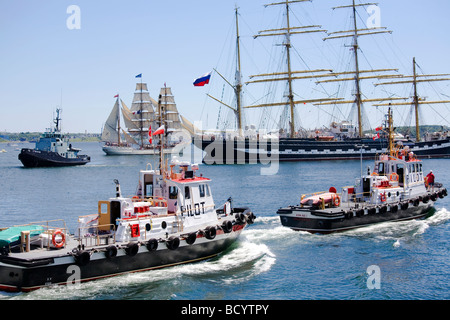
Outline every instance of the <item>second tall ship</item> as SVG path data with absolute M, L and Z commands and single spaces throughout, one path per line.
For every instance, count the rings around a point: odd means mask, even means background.
M 388 138 L 379 132 L 363 130 L 363 103 L 370 103 L 379 106 L 409 105 L 413 107 L 415 116 L 415 137 L 396 135 L 395 140 L 411 150 L 418 158 L 450 157 L 450 133 L 445 131 L 421 136 L 418 107 L 423 104 L 449 103 L 450 101 L 428 101 L 418 95 L 418 83 L 450 80 L 447 74 L 419 75 L 416 71 L 417 62 L 413 59 L 413 74 L 408 76 L 400 75 L 397 69 L 378 69 L 364 70 L 360 69 L 359 56 L 360 47 L 358 41 L 358 37 L 391 32 L 382 27 L 376 28 L 360 27 L 357 23 L 357 8 L 370 5 L 352 0 L 351 4 L 338 7 L 332 9 L 352 9 L 352 30 L 332 32 L 329 33 L 318 26 L 292 26 L 290 21 L 291 7 L 301 1 L 286 1 L 266 5 L 266 7 L 275 6 L 285 6 L 284 15 L 286 19 L 283 28 L 260 31 L 254 38 L 263 37 L 284 37 L 283 45 L 285 54 L 282 61 L 286 61 L 286 71 L 249 76 L 250 80 L 246 84 L 286 82 L 285 101 L 246 106 L 241 105 L 242 97 L 242 90 L 240 54 L 240 38 L 238 24 L 238 13 L 236 8 L 237 63 L 236 84 L 232 86 L 235 93 L 236 107 L 232 108 L 236 116 L 236 130 L 232 132 L 210 133 L 198 132 L 194 139 L 195 145 L 206 152 L 204 162 L 210 164 L 254 163 L 263 161 L 269 158 L 282 161 L 323 160 L 345 160 L 365 158 L 371 158 L 383 152 L 388 146 Z M 292 39 L 296 35 L 315 32 L 327 32 L 326 40 L 345 38 L 353 39 L 351 46 L 354 60 L 352 71 L 336 72 L 326 69 L 293 71 L 291 61 Z M 305 131 L 300 127 L 294 116 L 298 106 L 309 103 L 319 106 L 326 105 L 352 105 L 356 111 L 356 122 L 346 120 L 333 122 L 327 129 Z M 353 98 L 349 100 L 341 98 L 295 99 L 299 94 L 294 92 L 294 81 L 299 79 L 316 79 L 318 83 L 343 81 L 354 82 Z M 245 125 L 242 120 L 244 108 L 272 108 L 283 107 L 287 128 L 280 126 L 274 134 L 265 136 L 251 132 L 252 136 L 246 135 Z M 374 85 L 412 84 L 414 91 L 412 99 L 399 97 L 368 98 L 362 93 L 361 82 L 366 79 L 397 79 L 392 82 L 383 82 Z M 217 99 L 222 105 L 229 106 Z
M 182 141 L 181 135 L 177 135 L 182 128 L 180 117 L 171 88 L 167 87 L 161 88 L 158 102 L 151 97 L 148 91 L 147 84 L 142 82 L 137 82 L 131 108 L 128 108 L 118 95 L 114 96 L 117 98 L 113 108 L 104 126 L 102 133 L 102 141 L 105 143 L 102 149 L 107 155 L 155 155 L 160 152 L 159 135 L 154 135 L 158 129 L 163 130 L 166 137 L 163 153 L 171 153 L 177 145 L 191 141 Z M 124 126 L 121 125 L 121 113 L 124 122 Z M 159 121 L 161 113 L 163 120 Z

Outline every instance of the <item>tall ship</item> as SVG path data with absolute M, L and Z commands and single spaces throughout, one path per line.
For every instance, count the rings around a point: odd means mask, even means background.
M 389 145 L 386 153 L 378 155 L 373 170 L 368 168 L 366 174 L 361 173 L 361 177 L 355 179 L 355 184 L 344 187 L 338 193 L 335 187 L 330 187 L 329 192 L 318 192 L 311 195 L 302 195 L 299 204 L 281 208 L 277 212 L 283 225 L 297 231 L 305 231 L 313 233 L 328 233 L 344 231 L 383 222 L 408 220 L 426 217 L 431 211 L 436 201 L 448 195 L 447 189 L 440 183 L 434 182 L 434 175 L 427 175 L 422 161 L 418 160 L 415 154 L 405 147 L 394 144 L 393 133 L 392 115 L 389 109 L 386 130 L 389 136 Z
M 61 132 L 61 110 L 59 107 L 56 111 L 56 117 L 54 120 L 55 127 L 51 128 L 44 132 L 37 142 L 34 149 L 26 148 L 22 148 L 18 158 L 25 167 L 59 167 L 68 166 L 83 165 L 91 161 L 89 155 L 81 155 L 78 153 L 82 150 L 75 148 L 69 143 L 69 139 Z
M 102 131 L 102 141 L 105 143 L 102 149 L 107 155 L 155 155 L 160 153 L 159 135 L 153 135 L 158 129 L 163 130 L 166 137 L 164 149 L 164 152 L 171 153 L 178 144 L 187 142 L 182 140 L 180 132 L 182 128 L 182 124 L 172 91 L 170 87 L 165 87 L 161 88 L 158 101 L 154 100 L 150 95 L 148 91 L 147 84 L 142 82 L 137 83 L 131 107 L 129 109 L 117 94 L 115 103 Z M 158 122 L 162 112 L 163 117 L 162 124 Z M 121 113 L 123 120 L 121 127 Z
M 238 67 L 236 81 L 234 85 L 236 107 L 232 108 L 236 116 L 236 130 L 232 133 L 223 131 L 219 133 L 198 132 L 193 142 L 206 153 L 204 162 L 209 164 L 222 163 L 251 163 L 262 162 L 270 158 L 285 161 L 349 159 L 370 158 L 383 152 L 388 146 L 388 138 L 380 132 L 365 129 L 365 121 L 364 103 L 370 103 L 377 107 L 403 105 L 410 105 L 415 109 L 415 138 L 396 133 L 395 140 L 407 146 L 419 157 L 450 157 L 450 133 L 446 131 L 421 136 L 418 106 L 425 104 L 450 103 L 446 100 L 429 101 L 419 95 L 418 85 L 423 82 L 448 81 L 447 74 L 418 74 L 416 70 L 417 63 L 414 58 L 412 75 L 400 75 L 398 69 L 386 68 L 364 70 L 360 68 L 359 46 L 359 37 L 392 32 L 383 27 L 375 27 L 359 26 L 357 22 L 357 9 L 366 7 L 373 4 L 365 3 L 357 4 L 355 0 L 349 5 L 339 6 L 332 9 L 350 9 L 352 13 L 352 30 L 329 32 L 316 25 L 304 26 L 293 26 L 290 19 L 292 5 L 303 5 L 296 1 L 285 1 L 269 4 L 265 7 L 283 6 L 285 20 L 283 28 L 260 31 L 254 38 L 267 37 L 281 37 L 285 39 L 280 45 L 284 50 L 283 61 L 286 61 L 286 71 L 251 75 L 245 84 L 286 83 L 286 89 L 281 100 L 262 104 L 245 106 L 241 105 L 242 74 L 239 52 L 240 40 L 236 8 L 237 52 Z M 330 69 L 322 69 L 294 70 L 291 62 L 293 50 L 292 40 L 296 35 L 326 32 L 324 41 L 348 38 L 353 39 L 351 49 L 353 56 L 353 69 L 348 71 L 336 72 Z M 352 114 L 356 114 L 356 121 L 346 119 L 332 122 L 329 127 L 318 130 L 307 130 L 300 128 L 298 114 L 303 104 L 312 104 L 318 107 L 330 105 L 336 109 L 344 105 L 352 105 Z M 316 84 L 343 82 L 354 82 L 354 88 L 351 99 L 329 97 L 305 99 L 296 98 L 305 95 L 295 91 L 294 82 L 303 79 L 317 80 Z M 284 108 L 282 114 L 283 118 L 275 132 L 266 133 L 248 129 L 243 122 L 243 111 L 247 108 L 277 108 Z M 363 92 L 362 82 L 368 79 L 380 80 L 374 86 L 401 84 L 412 84 L 414 91 L 412 97 L 400 97 L 396 96 L 367 98 Z M 385 81 L 394 78 L 392 82 Z
M 158 163 L 149 164 L 139 172 L 139 180 L 136 193 L 131 196 L 123 196 L 119 181 L 115 180 L 115 196 L 98 202 L 98 209 L 96 213 L 80 216 L 75 232 L 69 231 L 64 220 L 36 222 L 12 227 L 1 227 L 0 232 L 0 289 L 6 291 L 30 291 L 44 287 L 63 285 L 75 285 L 83 282 L 136 272 L 162 268 L 209 259 L 218 255 L 231 246 L 247 226 L 253 223 L 255 216 L 248 207 L 236 207 L 230 197 L 219 205 L 215 203 L 211 188 L 211 180 L 198 173 L 198 165 L 182 162 L 173 157 L 170 163 L 163 152 L 159 152 Z M 164 135 L 161 135 L 159 151 L 164 148 Z

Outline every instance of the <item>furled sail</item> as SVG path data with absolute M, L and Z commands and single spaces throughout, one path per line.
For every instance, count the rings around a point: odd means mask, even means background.
M 151 98 L 147 88 L 147 83 L 137 83 L 136 88 L 133 99 L 131 108 L 129 110 L 130 112 L 123 111 L 124 119 L 129 133 L 134 136 L 135 139 L 140 140 L 141 147 L 149 142 L 146 138 L 150 127 L 153 124 L 155 116 L 155 107 L 154 100 Z M 121 109 L 124 110 L 125 108 Z
M 178 110 L 176 106 L 175 100 L 170 87 L 165 87 L 160 90 L 161 101 L 161 105 L 164 111 L 165 115 L 165 120 L 166 124 L 167 132 L 171 133 L 172 132 L 181 130 L 182 127 Z

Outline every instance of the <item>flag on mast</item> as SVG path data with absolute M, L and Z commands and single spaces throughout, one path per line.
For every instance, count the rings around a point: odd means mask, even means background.
M 163 134 L 165 130 L 165 126 L 163 125 L 161 126 L 157 129 L 155 131 L 152 135 L 154 136 L 155 135 Z
M 203 85 L 208 84 L 211 76 L 211 72 L 208 73 L 194 80 L 194 86 L 205 86 Z
M 152 130 L 150 125 L 149 128 L 148 134 L 149 138 L 149 143 L 152 144 Z

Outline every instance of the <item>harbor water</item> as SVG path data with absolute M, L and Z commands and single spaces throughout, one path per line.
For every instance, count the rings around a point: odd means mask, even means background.
M 129 274 L 71 286 L 50 287 L 27 293 L 0 293 L 0 300 L 114 300 L 311 300 L 355 300 L 413 300 L 420 299 L 435 300 L 450 299 L 450 197 L 438 200 L 432 213 L 427 219 L 384 223 L 341 233 L 321 235 L 293 231 L 282 226 L 276 212 L 281 207 L 300 203 L 301 194 L 327 190 L 332 186 L 337 188 L 354 184 L 354 179 L 360 175 L 361 161 L 334 161 L 312 162 L 279 163 L 277 170 L 269 175 L 261 175 L 262 165 L 200 165 L 200 171 L 204 176 L 212 179 L 211 188 L 217 206 L 221 206 L 230 196 L 238 206 L 249 206 L 257 217 L 254 224 L 245 229 L 238 241 L 224 253 L 211 260 L 156 270 Z M 123 195 L 133 195 L 136 191 L 139 170 L 144 169 L 148 163 L 157 163 L 151 156 L 105 156 L 99 143 L 73 143 L 84 154 L 90 155 L 91 162 L 83 166 L 60 168 L 24 168 L 17 157 L 21 148 L 33 147 L 33 144 L 0 145 L 6 152 L 0 153 L 0 227 L 4 227 L 45 220 L 64 219 L 71 232 L 75 232 L 77 217 L 97 212 L 97 202 L 115 196 L 114 179 L 119 179 Z M 450 159 L 428 159 L 424 161 L 424 171 L 432 169 L 438 181 L 450 188 Z M 373 166 L 373 161 L 363 161 L 363 171 L 368 166 Z

